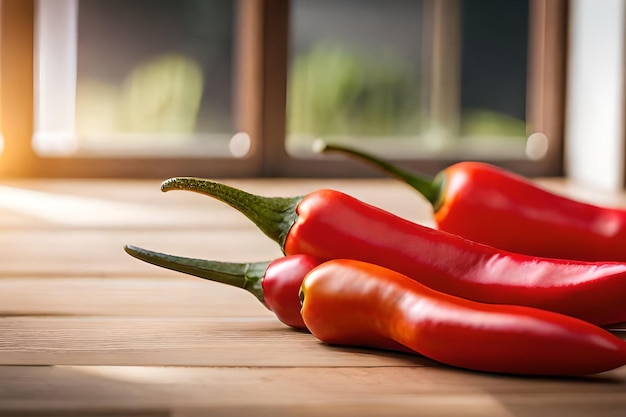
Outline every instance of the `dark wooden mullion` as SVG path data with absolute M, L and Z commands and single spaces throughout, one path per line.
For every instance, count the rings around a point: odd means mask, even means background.
M 530 0 L 529 57 L 528 99 L 527 118 L 531 132 L 542 132 L 547 136 L 549 145 L 547 154 L 544 159 L 530 164 L 531 174 L 539 175 L 562 176 L 564 172 L 564 163 L 563 159 L 565 111 L 567 37 L 567 23 L 569 0 Z
M 263 4 L 262 71 L 262 126 L 261 130 L 262 176 L 283 176 L 289 173 L 284 169 L 291 159 L 285 149 L 286 127 L 286 107 L 288 68 L 288 51 L 290 0 L 263 0 Z

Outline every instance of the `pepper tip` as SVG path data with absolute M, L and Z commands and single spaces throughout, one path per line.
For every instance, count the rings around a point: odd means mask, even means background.
M 135 258 L 141 259 L 141 255 L 146 253 L 146 250 L 136 246 L 126 244 L 125 246 L 124 244 L 124 251 L 129 255 Z
M 124 250 L 127 254 L 132 255 L 137 252 L 139 248 L 135 247 L 136 246 L 126 244 L 125 246 L 124 244 Z
M 171 190 L 184 189 L 190 188 L 189 187 L 190 182 L 192 182 L 193 178 L 187 177 L 175 177 L 164 180 L 161 184 L 160 188 L 162 192 L 166 192 Z
M 173 189 L 172 184 L 176 179 L 177 178 L 169 178 L 161 183 L 160 188 L 160 189 L 162 192 L 166 192 L 172 189 Z

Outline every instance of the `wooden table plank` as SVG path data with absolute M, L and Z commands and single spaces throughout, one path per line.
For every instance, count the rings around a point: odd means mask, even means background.
M 281 257 L 282 253 L 278 245 L 256 230 L 211 230 L 201 233 L 192 230 L 172 231 L 80 231 L 70 230 L 62 232 L 53 231 L 25 231 L 21 232 L 7 231 L 0 233 L 0 277 L 14 278 L 24 276 L 63 276 L 76 277 L 89 276 L 112 277 L 121 275 L 152 276 L 173 275 L 169 272 L 135 259 L 126 254 L 123 249 L 124 245 L 129 244 L 172 254 L 223 261 L 247 262 L 254 261 L 264 261 Z
M 280 323 L 268 313 L 267 317 L 84 317 L 0 317 L 0 365 L 153 365 L 208 366 L 287 366 L 291 367 L 330 366 L 415 366 L 434 365 L 430 361 L 418 355 L 404 354 L 379 350 L 333 347 L 321 343 L 309 333 L 292 329 Z M 626 334 L 617 333 L 625 338 Z
M 74 278 L 42 277 L 6 278 L 0 279 L 0 316 L 67 315 L 101 316 L 214 317 L 275 317 L 254 296 L 245 290 L 184 275 L 172 272 L 173 277 L 166 276 L 139 278 L 108 277 Z
M 154 181 L 135 182 L 67 181 L 11 181 L 0 187 L 0 277 L 13 277 L 31 274 L 80 276 L 84 274 L 111 276 L 121 273 L 158 274 L 158 270 L 150 268 L 124 254 L 122 248 L 126 243 L 180 255 L 228 261 L 252 261 L 273 259 L 282 255 L 279 246 L 265 236 L 241 214 L 226 205 L 211 198 L 188 192 L 161 193 Z M 243 181 L 224 180 L 222 181 L 258 194 L 283 196 L 298 195 L 320 188 L 320 184 L 342 190 L 408 218 L 426 223 L 430 222 L 430 210 L 424 200 L 411 193 L 405 186 L 394 181 L 382 180 L 364 181 L 330 180 L 322 182 L 310 180 L 257 180 Z M 148 192 L 147 187 L 155 186 L 156 190 Z M 415 200 L 409 204 L 403 203 L 405 199 Z
M 626 387 L 624 382 L 601 376 L 575 380 L 547 378 L 520 378 L 459 371 L 448 368 L 430 367 L 414 367 L 258 368 L 100 367 L 57 367 L 0 367 L 0 386 L 6 387 L 0 394 L 0 412 L 10 412 L 14 410 L 40 410 L 79 411 L 83 413 L 109 411 L 113 415 L 123 415 L 124 411 L 143 410 L 154 412 L 173 412 L 177 415 L 270 415 L 393 416 L 397 415 L 444 416 L 534 416 L 538 415 L 563 416 L 616 416 L 626 410 Z M 572 387 L 585 396 L 573 395 Z
M 431 362 L 420 356 L 365 349 L 348 349 L 327 347 L 308 333 L 291 329 L 271 317 L 245 318 L 151 317 L 0 317 L 0 365 L 127 365 L 236 366 L 275 366 L 286 367 L 335 366 L 389 366 L 393 365 L 420 366 L 431 365 Z
M 0 213 L 14 213 L 12 220 L 0 215 L 0 225 L 10 226 L 14 225 L 24 228 L 54 227 L 91 229 L 119 227 L 128 228 L 175 228 L 186 227 L 229 226 L 250 223 L 239 213 L 225 204 L 210 197 L 183 191 L 159 192 L 158 183 L 151 181 L 102 181 L 59 180 L 55 181 L 5 181 L 0 184 Z M 389 179 L 355 180 L 260 179 L 240 180 L 221 179 L 217 181 L 260 195 L 286 197 L 303 195 L 321 188 L 330 188 L 345 192 L 406 218 L 432 223 L 431 210 L 427 202 L 404 184 Z

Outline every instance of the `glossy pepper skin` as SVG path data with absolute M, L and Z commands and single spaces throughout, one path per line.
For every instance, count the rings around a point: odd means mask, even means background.
M 398 271 L 436 290 L 481 302 L 532 306 L 574 316 L 599 325 L 608 325 L 626 321 L 626 263 L 612 262 L 589 262 L 535 257 L 507 252 L 468 240 L 456 235 L 420 225 L 368 204 L 341 192 L 327 189 L 314 191 L 303 197 L 277 198 L 259 196 L 216 182 L 194 178 L 171 178 L 161 185 L 163 191 L 179 189 L 197 192 L 217 198 L 242 212 L 268 236 L 278 243 L 286 255 L 303 254 L 326 260 L 341 258 L 353 259 L 380 265 Z
M 383 267 L 353 260 L 338 259 L 326 262 L 309 273 L 304 280 L 301 291 L 303 319 L 312 334 L 328 344 L 374 347 L 392 349 L 398 345 L 445 364 L 472 370 L 512 374 L 571 376 L 592 374 L 607 371 L 626 364 L 626 342 L 607 331 L 584 321 L 569 316 L 529 307 L 479 303 L 432 290 L 401 274 Z
M 145 249 L 127 244 L 124 248 L 129 255 L 152 264 L 212 281 L 218 282 L 245 289 L 251 293 L 267 308 L 274 313 L 281 322 L 289 326 L 300 329 L 306 329 L 300 313 L 300 302 L 298 294 L 305 275 L 315 267 L 322 263 L 322 260 L 303 254 L 289 256 L 266 262 L 236 263 L 223 262 L 175 256 Z
M 536 256 L 593 261 L 626 261 L 626 210 L 589 204 L 550 192 L 521 176 L 489 164 L 474 162 L 461 162 L 450 166 L 432 178 L 398 167 L 372 155 L 347 147 L 320 144 L 317 150 L 327 152 L 336 151 L 370 162 L 383 171 L 402 180 L 423 195 L 433 206 L 436 225 L 441 230 L 460 235 L 471 240 L 514 252 Z

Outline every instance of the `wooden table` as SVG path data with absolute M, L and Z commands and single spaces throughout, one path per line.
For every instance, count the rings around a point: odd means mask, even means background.
M 0 415 L 119 416 L 314 416 L 610 416 L 626 416 L 626 367 L 593 377 L 574 379 L 500 376 L 448 368 L 416 355 L 325 346 L 309 334 L 285 327 L 248 292 L 144 264 L 123 252 L 124 243 L 175 254 L 227 261 L 262 261 L 282 256 L 279 248 L 236 211 L 210 198 L 187 192 L 160 193 L 158 181 L 21 180 L 0 183 Z M 296 196 L 321 187 L 337 188 L 417 222 L 431 224 L 429 207 L 417 195 L 399 183 L 384 179 L 362 180 L 226 180 L 222 181 L 261 195 Z M 545 184 L 585 198 L 592 195 L 548 180 Z M 607 197 L 603 202 L 625 205 L 622 195 Z

